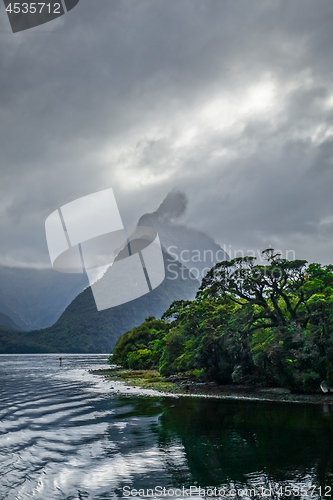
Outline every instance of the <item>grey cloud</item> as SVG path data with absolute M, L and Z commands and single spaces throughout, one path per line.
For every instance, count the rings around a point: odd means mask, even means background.
M 311 2 L 223 0 L 179 0 L 175 2 L 149 0 L 90 2 L 82 0 L 77 7 L 62 19 L 34 33 L 6 34 L 5 18 L 1 18 L 0 79 L 0 170 L 1 174 L 0 227 L 3 237 L 0 243 L 0 259 L 48 262 L 44 232 L 44 220 L 54 209 L 76 198 L 107 187 L 113 187 L 126 223 L 134 223 L 141 214 L 155 209 L 170 189 L 177 185 L 189 195 L 187 223 L 208 232 L 221 243 L 260 248 L 271 239 L 287 248 L 299 238 L 298 251 L 304 250 L 311 258 L 330 258 L 329 250 L 324 254 L 317 250 L 318 238 L 329 240 L 331 228 L 319 222 L 333 214 L 330 192 L 332 184 L 332 144 L 329 136 L 318 142 L 311 140 L 312 131 L 321 125 L 326 131 L 332 125 L 332 112 L 324 103 L 333 92 L 331 53 L 333 5 L 326 0 L 317 5 Z M 278 101 L 281 93 L 281 106 L 268 117 L 249 113 L 244 119 L 244 128 L 231 134 L 210 127 L 210 118 L 202 119 L 200 113 L 208 100 L 223 93 L 236 99 L 232 107 L 235 111 L 249 88 L 270 78 L 275 83 Z M 198 120 L 198 134 L 189 145 L 176 142 Z

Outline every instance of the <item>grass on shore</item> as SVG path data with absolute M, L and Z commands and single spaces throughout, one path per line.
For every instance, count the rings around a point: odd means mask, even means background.
M 288 390 L 280 388 L 271 388 L 230 386 L 212 386 L 198 387 L 189 383 L 190 388 L 186 385 L 180 385 L 170 382 L 166 382 L 164 378 L 155 370 L 132 370 L 116 367 L 117 368 L 90 370 L 93 374 L 106 376 L 109 380 L 120 381 L 130 386 L 134 386 L 146 389 L 153 389 L 157 391 L 179 395 L 183 394 L 198 395 L 241 400 L 240 399 L 263 401 L 297 403 L 312 403 L 321 404 L 325 403 L 333 406 L 333 396 L 330 394 L 312 394 L 308 395 L 304 394 L 291 394 Z
M 175 388 L 174 384 L 170 382 L 165 382 L 164 377 L 161 376 L 158 371 L 154 370 L 133 370 L 118 368 L 119 369 L 97 370 L 93 372 L 105 375 L 111 380 L 115 380 L 122 381 L 132 386 L 140 387 L 144 389 L 152 389 L 165 392 L 181 392 L 179 389 Z

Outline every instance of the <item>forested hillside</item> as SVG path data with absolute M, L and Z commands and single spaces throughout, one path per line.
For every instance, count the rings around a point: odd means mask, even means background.
M 150 317 L 142 325 L 127 332 L 117 341 L 111 361 L 132 369 L 157 368 L 161 374 L 166 376 L 180 372 L 204 380 L 214 380 L 220 383 L 257 384 L 289 388 L 295 391 L 318 391 L 322 380 L 333 386 L 333 265 L 309 264 L 303 260 L 287 261 L 269 249 L 262 252 L 266 262 L 258 265 L 253 257 L 242 257 L 216 264 L 202 281 L 200 290 L 194 301 L 182 300 L 173 302 L 160 320 Z
M 133 326 L 141 324 L 148 315 L 161 316 L 170 302 L 184 298 L 193 299 L 200 284 L 190 273 L 187 268 L 182 268 L 179 263 L 173 261 L 172 272 L 169 272 L 166 265 L 166 277 L 162 284 L 151 292 L 135 300 L 110 309 L 98 311 L 90 288 L 86 289 L 76 297 L 53 326 L 42 330 L 27 332 L 17 332 L 4 328 L 0 330 L 0 353 L 39 353 L 43 352 L 80 353 L 109 353 L 119 336 Z M 168 260 L 168 255 L 164 253 L 164 258 Z M 178 278 L 174 279 L 176 273 Z

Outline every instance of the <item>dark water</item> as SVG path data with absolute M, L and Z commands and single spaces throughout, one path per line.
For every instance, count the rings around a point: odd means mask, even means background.
M 118 394 L 111 390 L 113 383 L 87 373 L 88 369 L 106 366 L 106 356 L 64 356 L 63 367 L 59 367 L 58 355 L 28 356 L 0 356 L 0 499 L 74 500 L 123 498 L 130 489 L 143 490 L 140 494 L 150 498 L 188 498 L 186 488 L 192 487 L 192 498 L 197 492 L 194 487 L 205 489 L 206 496 L 219 493 L 226 498 L 331 498 L 333 491 L 333 415 L 328 406 L 229 401 L 195 398 L 153 397 Z

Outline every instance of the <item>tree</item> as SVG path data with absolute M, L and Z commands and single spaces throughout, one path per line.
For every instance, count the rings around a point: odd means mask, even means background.
M 272 249 L 262 251 L 264 264 L 257 264 L 254 257 L 244 257 L 218 263 L 207 274 L 194 301 L 174 301 L 160 320 L 149 318 L 139 327 L 135 327 L 120 338 L 115 347 L 112 361 L 119 362 L 125 367 L 135 368 L 148 367 L 158 367 L 162 375 L 177 373 L 199 373 L 209 379 L 224 383 L 254 383 L 286 387 L 299 391 L 317 391 L 321 381 L 325 380 L 333 386 L 333 266 L 323 266 L 315 263 L 308 266 L 305 260 L 285 260 Z
M 291 321 L 297 324 L 306 322 L 303 312 L 299 313 L 301 305 L 306 302 L 302 288 L 306 279 L 305 272 L 307 262 L 303 260 L 290 261 L 280 258 L 280 254 L 274 254 L 274 249 L 267 249 L 261 252 L 268 265 L 255 265 L 255 257 L 241 257 L 228 261 L 220 262 L 213 267 L 202 281 L 201 290 L 206 290 L 208 294 L 213 296 L 227 294 L 231 300 L 242 306 L 246 304 L 257 307 L 252 309 L 253 314 L 249 324 L 248 334 L 258 329 L 285 326 Z

